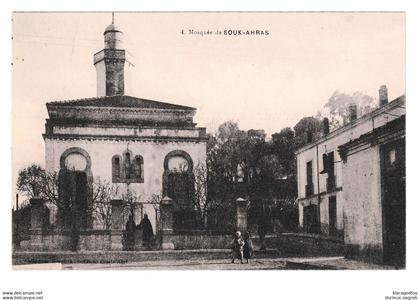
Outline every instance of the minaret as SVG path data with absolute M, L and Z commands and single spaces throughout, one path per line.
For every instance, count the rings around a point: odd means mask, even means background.
M 112 23 L 104 30 L 104 49 L 95 54 L 94 55 L 94 63 L 97 73 L 97 97 L 121 95 L 127 94 L 127 85 L 129 69 L 135 66 L 128 60 L 130 55 L 123 47 L 124 34 L 114 23 L 114 14 L 112 14 Z

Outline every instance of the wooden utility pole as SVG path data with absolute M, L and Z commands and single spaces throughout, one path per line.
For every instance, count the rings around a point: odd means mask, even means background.
M 19 211 L 18 213 L 19 207 L 19 200 L 18 202 L 19 195 L 20 194 L 16 193 L 16 197 L 15 212 L 15 222 L 16 226 L 15 228 L 16 232 L 15 235 L 15 244 L 16 248 L 20 248 L 20 244 L 19 227 L 19 215 L 18 217 Z

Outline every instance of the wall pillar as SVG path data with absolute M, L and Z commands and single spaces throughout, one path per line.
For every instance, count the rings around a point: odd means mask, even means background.
M 31 210 L 30 235 L 30 246 L 31 250 L 43 250 L 43 239 L 44 219 L 46 210 L 45 201 L 44 199 L 37 197 L 33 197 L 35 198 L 30 199 Z
M 170 197 L 166 196 L 161 200 L 160 219 L 160 223 L 162 238 L 162 249 L 165 250 L 170 250 L 174 249 L 174 245 L 172 241 L 171 240 L 171 236 L 173 232 L 173 214 L 174 208 L 173 201 Z
M 236 201 L 237 213 L 236 220 L 237 230 L 241 231 L 243 234 L 247 229 L 247 200 L 246 200 L 242 198 L 237 198 Z
M 122 250 L 123 248 L 122 243 L 123 217 L 122 219 L 123 213 L 123 201 L 119 199 L 113 199 L 115 200 L 111 200 L 111 250 Z
M 141 203 L 135 203 L 134 212 L 134 216 L 133 216 L 135 224 L 140 224 L 141 220 L 142 221 L 144 213 L 143 204 Z

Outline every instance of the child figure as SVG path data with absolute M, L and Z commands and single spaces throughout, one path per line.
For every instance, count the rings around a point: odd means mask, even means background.
M 232 263 L 234 263 L 235 259 L 235 258 L 239 258 L 241 261 L 242 264 L 243 262 L 243 250 L 244 242 L 241 236 L 241 232 L 239 231 L 238 230 L 235 234 L 235 237 L 232 243 L 232 255 L 233 255 L 232 259 Z
M 246 260 L 248 264 L 250 259 L 253 257 L 254 251 L 252 241 L 250 235 L 251 234 L 247 231 L 244 235 L 244 243 L 243 252 L 243 256 Z

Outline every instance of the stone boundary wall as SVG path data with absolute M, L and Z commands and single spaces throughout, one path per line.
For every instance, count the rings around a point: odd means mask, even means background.
M 326 237 L 316 235 L 289 233 L 282 233 L 275 235 L 268 235 L 265 239 L 266 246 L 270 249 L 277 249 L 281 256 L 345 256 L 349 252 L 343 241 Z M 161 249 L 162 243 L 171 243 L 173 246 L 172 250 L 205 249 L 229 249 L 234 235 L 227 232 L 220 232 L 202 231 L 199 230 L 195 231 L 175 232 L 168 234 L 155 236 L 153 249 Z M 31 230 L 31 242 L 20 245 L 22 251 L 70 251 L 71 247 L 71 230 Z M 99 230 L 82 230 L 80 234 L 78 247 L 78 251 L 114 251 L 123 249 L 123 231 Z M 143 247 L 140 235 L 137 232 L 135 250 L 150 250 Z M 255 250 L 260 249 L 260 243 L 258 235 L 253 235 L 252 239 Z M 117 240 L 113 242 L 113 236 L 118 236 Z M 118 247 L 112 247 L 113 243 L 116 243 Z
M 233 234 L 223 234 L 205 233 L 194 232 L 190 233 L 175 233 L 163 236 L 163 243 L 171 242 L 174 246 L 174 250 L 199 249 L 230 249 L 230 245 L 233 239 Z
M 234 232 L 220 232 L 201 230 L 176 231 L 173 227 L 173 200 L 166 196 L 161 202 L 161 229 L 150 245 L 142 245 L 141 237 L 137 233 L 135 237 L 135 244 L 132 250 L 151 250 L 155 249 L 170 250 L 203 249 L 230 249 Z M 281 233 L 276 235 L 267 235 L 265 243 L 268 248 L 277 249 L 281 255 L 290 256 L 321 256 L 344 255 L 346 248 L 342 240 L 324 236 L 299 233 Z M 45 200 L 33 198 L 31 202 L 31 219 L 30 242 L 21 244 L 21 251 L 69 251 L 72 247 L 72 230 L 50 229 L 45 228 L 41 217 L 45 208 Z M 128 248 L 124 243 L 123 225 L 121 222 L 122 200 L 111 200 L 112 210 L 112 223 L 111 230 L 102 230 L 82 229 L 78 232 L 77 251 L 120 251 Z M 246 211 L 243 209 L 247 201 L 238 197 L 236 201 L 237 207 L 236 225 L 242 232 L 248 228 Z M 258 249 L 259 239 L 255 235 L 253 239 L 256 249 Z
M 30 234 L 31 238 L 28 243 L 22 243 L 21 248 L 22 250 L 43 251 L 71 251 L 71 230 L 53 230 L 51 229 L 43 230 L 31 230 Z M 100 250 L 107 251 L 111 250 L 111 230 L 81 230 L 80 232 L 78 246 L 78 251 L 95 251 Z
M 346 248 L 343 241 L 324 236 L 316 235 L 293 233 L 283 233 L 276 235 L 270 235 L 266 237 L 265 242 L 267 248 L 273 248 L 278 250 L 281 256 L 344 256 Z M 253 237 L 254 248 L 259 249 L 260 243 L 258 237 Z

